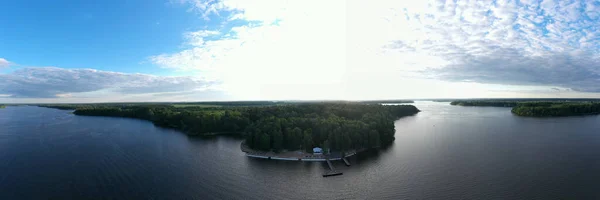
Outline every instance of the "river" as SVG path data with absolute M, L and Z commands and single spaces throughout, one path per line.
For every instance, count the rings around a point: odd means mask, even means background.
M 347 168 L 340 160 L 333 163 L 345 175 L 325 178 L 321 176 L 326 170 L 326 164 L 314 162 L 274 161 L 246 157 L 239 149 L 241 138 L 226 136 L 206 138 L 189 137 L 177 131 L 155 127 L 152 123 L 134 119 L 80 116 L 71 115 L 69 111 L 25 106 L 0 108 L 0 199 L 596 199 L 600 198 L 600 188 L 597 183 L 600 177 L 600 116 L 553 118 L 529 118 L 513 116 L 508 108 L 450 106 L 446 103 L 416 102 L 415 105 L 423 112 L 396 121 L 396 139 L 393 145 L 381 150 L 364 153 L 350 159 L 352 166 Z

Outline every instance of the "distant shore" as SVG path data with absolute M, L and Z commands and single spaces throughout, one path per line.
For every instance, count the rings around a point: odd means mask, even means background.
M 567 117 L 572 116 L 595 115 L 600 114 L 600 101 L 568 101 L 564 100 L 560 101 L 505 101 L 483 100 L 468 100 L 466 101 L 452 101 L 449 105 L 462 106 L 478 106 L 501 107 L 512 107 L 511 112 L 512 113 L 518 116 L 529 117 Z
M 270 151 L 269 152 L 250 149 L 246 144 L 244 140 L 240 145 L 241 150 L 249 157 L 266 159 L 277 160 L 300 161 L 317 162 L 324 161 L 328 158 L 330 160 L 342 160 L 342 153 L 334 153 L 326 155 L 326 154 L 316 154 L 309 153 L 302 151 L 289 151 L 277 153 Z M 361 152 L 367 149 L 362 149 L 360 150 L 354 150 L 348 151 L 344 154 L 344 158 L 353 156 L 360 152 Z

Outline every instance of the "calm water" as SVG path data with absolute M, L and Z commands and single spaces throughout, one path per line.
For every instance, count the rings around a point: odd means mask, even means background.
M 334 177 L 322 178 L 326 166 L 321 163 L 304 163 L 289 161 L 273 161 L 248 158 L 239 150 L 240 138 L 222 136 L 208 139 L 192 138 L 172 130 L 154 127 L 151 123 L 132 119 L 75 116 L 66 111 L 33 107 L 10 107 L 0 110 L 0 199 L 209 199 L 566 199 L 600 199 L 600 116 L 538 119 L 512 116 L 508 108 L 455 107 L 442 103 L 416 103 L 422 113 L 396 121 L 396 142 L 391 146 L 377 152 L 370 152 L 351 159 L 352 167 L 346 167 L 340 162 L 333 162 L 345 175 Z

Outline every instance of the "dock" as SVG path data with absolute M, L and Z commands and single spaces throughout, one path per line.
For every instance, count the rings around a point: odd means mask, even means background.
M 341 159 L 344 161 L 344 162 L 346 166 L 351 166 L 349 161 L 344 157 L 344 158 Z
M 325 174 L 323 174 L 323 177 L 335 176 L 342 175 L 344 174 L 341 172 L 336 171 L 333 165 L 329 159 L 328 157 L 326 160 L 326 161 L 330 169 L 330 171 Z
M 330 160 L 328 159 L 326 159 L 326 161 L 330 169 L 330 170 L 335 171 L 335 169 Z
M 325 174 L 321 175 L 324 177 L 334 176 L 343 175 L 343 173 L 341 172 L 330 172 Z

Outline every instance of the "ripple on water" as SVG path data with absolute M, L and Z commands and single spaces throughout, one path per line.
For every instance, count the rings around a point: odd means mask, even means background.
M 513 116 L 508 108 L 483 108 L 450 106 L 445 104 L 425 105 L 417 115 L 400 119 L 395 123 L 397 131 L 394 145 L 377 151 L 360 154 L 350 159 L 352 166 L 347 168 L 340 161 L 333 164 L 345 175 L 327 178 L 320 177 L 327 170 L 323 163 L 309 163 L 255 159 L 246 157 L 239 151 L 240 139 L 233 137 L 215 137 L 211 139 L 192 138 L 172 130 L 158 128 L 145 121 L 119 118 L 74 116 L 67 111 L 33 107 L 8 108 L 0 112 L 0 182 L 0 199 L 85 199 L 103 197 L 111 199 L 510 199 L 595 199 L 599 196 L 595 183 L 600 166 L 599 158 L 600 135 L 594 130 L 600 130 L 600 118 L 596 116 L 569 118 L 524 118 Z

